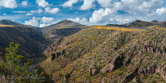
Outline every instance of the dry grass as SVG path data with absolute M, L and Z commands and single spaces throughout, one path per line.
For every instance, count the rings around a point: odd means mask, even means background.
M 99 26 L 94 26 L 91 28 L 104 29 L 112 30 L 123 31 L 144 31 L 146 30 L 139 29 L 135 29 L 123 28 L 115 27 L 111 27 Z
M 13 25 L 1 25 L 0 23 L 0 27 L 13 27 Z
M 158 25 L 155 25 L 148 28 L 154 28 L 164 30 L 166 30 L 166 28 L 163 27 Z

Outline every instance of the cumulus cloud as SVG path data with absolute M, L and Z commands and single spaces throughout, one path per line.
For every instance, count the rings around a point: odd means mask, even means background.
M 112 0 L 97 0 L 99 4 L 103 7 L 110 7 L 111 5 Z
M 78 0 L 69 0 L 63 4 L 61 5 L 64 7 L 72 7 L 73 5 L 74 4 L 78 2 Z
M 44 0 L 36 0 L 36 1 L 39 7 L 40 6 L 44 8 L 48 6 L 50 4 Z
M 163 2 L 163 0 L 121 0 L 122 6 L 123 6 L 121 10 L 128 11 L 126 12 L 137 14 L 145 14 L 150 13 L 159 7 L 162 6 Z
M 61 10 L 58 8 L 53 8 L 51 9 L 50 7 L 46 7 L 48 8 L 45 8 L 45 11 L 48 13 L 53 13 L 51 14 L 59 12 Z
M 160 8 L 156 10 L 156 14 L 159 15 L 161 15 L 166 14 L 166 8 Z
M 75 18 L 71 18 L 67 19 L 69 20 L 80 23 L 81 24 L 88 24 L 88 19 L 84 17 L 82 18 L 77 18 L 79 17 Z
M 92 23 L 96 24 L 107 23 L 119 23 L 121 24 L 133 21 L 138 19 L 148 21 L 156 19 L 159 20 L 164 19 L 162 18 L 165 14 L 166 17 L 166 8 L 162 6 L 166 3 L 166 1 L 162 0 L 96 0 L 102 8 L 99 9 L 94 11 L 92 15 L 89 19 L 89 22 Z
M 28 4 L 28 2 L 26 1 L 22 1 L 21 5 L 23 6 L 27 6 Z
M 109 21 L 111 16 L 114 12 L 110 9 L 108 8 L 104 9 L 102 8 L 98 10 L 95 10 L 92 15 L 92 17 L 90 17 L 90 22 L 93 23 L 103 23 Z
M 28 25 L 35 26 L 39 26 L 39 22 L 40 18 L 33 17 L 32 19 L 28 20 L 25 21 L 25 24 Z
M 46 24 L 40 24 L 39 28 L 40 27 L 44 27 L 49 25 Z
M 43 27 L 48 26 L 52 24 L 53 24 L 53 22 L 54 18 L 50 17 L 44 17 L 46 16 L 42 17 L 40 23 L 39 27 Z
M 81 10 L 87 10 L 94 7 L 96 5 L 92 4 L 96 1 L 94 0 L 84 0 L 83 4 L 80 9 Z
M 53 22 L 54 19 L 51 17 L 46 17 L 44 16 L 41 20 L 42 23 L 49 23 Z
M 54 18 L 50 17 L 44 17 L 46 16 L 39 18 L 41 17 L 33 17 L 32 19 L 28 20 L 26 20 L 24 24 L 38 27 L 42 27 L 47 26 L 53 23 Z
M 14 0 L 1 0 L 0 2 L 0 6 L 2 6 L 6 8 L 16 8 L 17 6 L 16 1 Z

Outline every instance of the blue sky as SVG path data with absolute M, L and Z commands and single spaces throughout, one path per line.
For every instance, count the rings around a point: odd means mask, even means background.
M 126 23 L 131 22 L 138 19 L 147 21 L 156 20 L 162 21 L 166 20 L 166 0 L 0 0 L 0 19 L 6 19 L 13 20 L 17 22 L 29 25 L 38 26 L 42 27 L 47 26 L 51 24 L 53 24 L 62 20 L 68 19 L 79 23 L 88 25 L 105 24 L 109 23 L 116 24 L 122 24 Z

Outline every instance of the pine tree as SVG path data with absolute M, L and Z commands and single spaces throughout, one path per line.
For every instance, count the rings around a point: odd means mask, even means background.
M 29 72 L 29 69 L 32 64 L 31 65 L 31 60 L 29 59 L 28 58 L 24 64 L 23 58 L 25 60 L 24 56 L 18 54 L 20 44 L 19 46 L 19 44 L 15 44 L 12 42 L 11 41 L 10 46 L 9 48 L 6 48 L 6 55 L 5 53 L 6 59 L 6 63 L 0 65 L 0 73 L 3 73 L 9 80 L 10 81 L 21 83 L 41 83 L 45 81 L 40 78 L 40 77 L 44 75 L 44 73 L 43 72 L 39 73 L 39 72 L 36 68 L 34 74 L 33 72 Z

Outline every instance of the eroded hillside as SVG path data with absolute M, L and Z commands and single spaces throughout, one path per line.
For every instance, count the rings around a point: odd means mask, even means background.
M 165 45 L 166 39 L 166 29 L 159 26 L 154 26 L 144 29 L 145 30 L 140 29 L 136 29 L 118 28 L 101 27 L 97 26 L 94 29 L 94 26 L 90 28 L 85 29 L 77 33 L 65 38 L 63 38 L 57 41 L 46 50 L 45 53 L 49 58 L 43 61 L 40 65 L 45 71 L 56 83 L 60 83 L 65 81 L 72 82 L 88 82 L 99 83 L 103 82 L 108 83 L 115 83 L 119 82 L 123 83 L 130 82 L 143 82 L 148 83 L 157 82 L 164 83 L 166 82 L 165 73 L 165 68 L 166 43 Z

